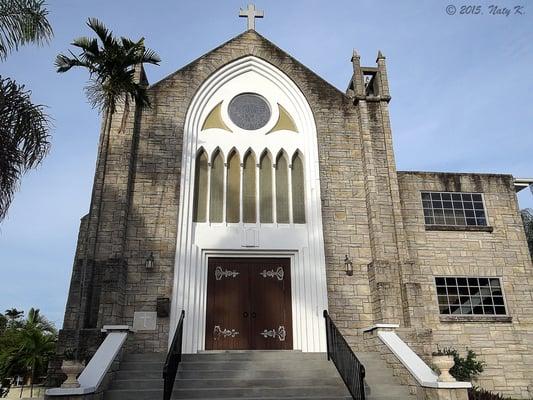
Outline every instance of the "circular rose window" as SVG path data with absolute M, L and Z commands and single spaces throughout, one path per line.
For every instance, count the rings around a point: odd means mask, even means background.
M 256 130 L 265 126 L 268 122 L 270 120 L 271 114 L 270 106 L 264 97 L 254 93 L 243 93 L 234 97 L 231 101 L 228 107 L 228 112 L 232 122 L 240 128 L 247 130 Z

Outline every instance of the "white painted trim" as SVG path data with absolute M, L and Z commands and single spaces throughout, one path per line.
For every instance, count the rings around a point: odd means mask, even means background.
M 175 330 L 180 311 L 185 309 L 183 352 L 194 353 L 205 348 L 205 311 L 207 279 L 207 254 L 227 254 L 250 256 L 260 253 L 268 255 L 285 254 L 294 254 L 294 266 L 292 270 L 293 320 L 294 348 L 305 351 L 324 352 L 326 348 L 325 329 L 321 311 L 327 308 L 327 291 L 322 222 L 317 134 L 313 114 L 304 95 L 292 80 L 277 68 L 263 60 L 249 55 L 234 61 L 221 68 L 209 77 L 196 93 L 187 112 L 184 129 L 178 222 L 178 229 L 171 312 L 171 333 Z M 255 152 L 257 164 L 264 149 L 268 148 L 275 165 L 275 157 L 282 147 L 290 155 L 298 148 L 303 155 L 305 184 L 306 224 L 260 224 L 228 224 L 192 223 L 194 192 L 193 188 L 196 154 L 199 147 L 203 147 L 209 155 L 219 146 L 224 155 L 233 147 L 242 155 L 250 148 Z M 222 117 L 235 132 L 213 130 L 201 131 L 201 124 L 209 112 L 221 99 L 222 94 L 228 99 L 242 91 L 256 92 L 262 95 L 275 105 L 274 100 L 284 106 L 292 116 L 298 129 L 298 133 L 283 131 L 266 134 L 270 123 L 260 130 L 248 132 L 238 131 L 227 119 L 227 110 L 222 106 Z M 259 246 L 252 251 L 242 246 L 242 232 L 244 228 L 257 230 Z M 273 213 L 275 218 L 275 199 L 273 195 Z M 273 119 L 278 111 L 273 107 Z M 273 187 L 275 184 L 275 171 L 273 171 Z
M 394 331 L 378 331 L 377 335 L 380 339 L 398 359 L 422 387 L 449 389 L 465 389 L 473 387 L 470 382 L 442 382 L 438 381 L 438 375 L 411 349 Z
M 112 364 L 119 353 L 128 335 L 129 326 L 105 326 L 102 330 L 106 329 L 109 333 L 79 377 L 77 381 L 81 384 L 79 388 L 58 388 L 48 389 L 45 393 L 49 396 L 56 396 L 79 395 L 93 393 L 98 389 Z

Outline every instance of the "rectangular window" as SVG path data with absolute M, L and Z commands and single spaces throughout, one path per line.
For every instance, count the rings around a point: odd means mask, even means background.
M 502 289 L 500 278 L 478 277 L 435 277 L 440 315 L 507 315 Z
M 478 193 L 446 192 L 421 192 L 425 221 L 425 225 L 441 225 L 464 226 L 487 226 L 487 222 L 483 198 L 482 194 Z

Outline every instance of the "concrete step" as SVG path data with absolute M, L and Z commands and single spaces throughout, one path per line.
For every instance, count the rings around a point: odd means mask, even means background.
M 303 368 L 299 369 L 287 370 L 282 369 L 276 370 L 259 370 L 255 369 L 230 370 L 211 370 L 207 371 L 183 370 L 178 371 L 177 379 L 196 379 L 200 378 L 211 379 L 248 379 L 252 378 L 263 379 L 280 379 L 284 378 L 293 379 L 301 379 L 319 377 L 339 377 L 338 373 L 335 368 L 314 368 Z
M 314 368 L 286 370 L 282 369 L 276 370 L 248 370 L 244 369 L 230 370 L 184 370 L 180 367 L 177 375 L 177 379 L 198 379 L 202 378 L 209 379 L 246 379 L 254 377 L 258 379 L 271 379 L 292 378 L 296 379 L 311 378 L 318 376 L 325 377 L 338 377 L 338 373 L 335 368 Z M 117 371 L 116 380 L 157 379 L 162 379 L 162 369 L 149 371 L 139 370 L 122 370 Z
M 182 400 L 203 399 L 216 400 L 214 399 L 235 400 L 263 400 L 272 399 L 282 400 L 286 399 L 297 400 L 305 400 L 309 399 L 316 400 L 352 400 L 351 396 L 344 396 L 346 395 L 337 396 L 333 394 L 313 394 L 301 395 L 273 393 L 260 393 L 256 394 L 248 393 L 244 395 L 240 394 L 235 397 L 221 397 L 214 393 L 215 397 L 204 397 L 203 395 L 199 397 L 180 397 L 184 394 L 173 394 L 171 398 L 174 400 L 178 399 Z M 107 392 L 104 397 L 104 400 L 160 400 L 163 395 L 163 390 L 146 390 L 133 392 L 127 391 L 112 390 Z M 376 400 L 374 399 L 367 399 L 370 400 Z
M 176 383 L 176 388 L 183 389 L 198 389 L 229 388 L 280 388 L 314 386 L 335 387 L 342 386 L 343 383 L 339 376 L 334 376 L 327 378 L 314 376 L 316 377 L 310 378 L 296 379 L 292 378 L 262 379 L 255 378 L 247 379 L 238 378 L 222 379 L 206 379 L 202 378 L 196 379 L 179 379 Z M 162 387 L 163 383 L 163 379 L 128 379 L 124 380 L 116 379 L 113 383 L 113 389 L 135 389 L 158 388 Z
M 344 387 L 318 386 L 301 386 L 303 387 L 293 386 L 295 387 L 273 388 L 246 388 L 242 389 L 228 388 L 207 389 L 203 390 L 179 389 L 173 391 L 172 399 L 194 398 L 199 399 L 220 399 L 236 397 L 236 398 L 249 397 L 274 398 L 282 399 L 298 397 L 309 398 L 323 397 L 327 396 L 342 397 L 347 397 L 350 395 Z
M 241 399 L 317 399 L 330 400 L 351 399 L 349 393 L 332 362 L 328 361 L 325 353 L 304 353 L 296 351 L 221 351 L 184 355 L 177 375 L 172 399 Z M 129 354 L 125 355 L 110 389 L 105 393 L 105 400 L 161 400 L 163 386 L 162 371 L 166 355 L 161 353 L 150 354 Z M 414 396 L 410 395 L 407 387 L 401 385 L 378 353 L 356 353 L 366 370 L 367 400 L 414 400 Z
M 300 351 L 263 351 L 245 352 L 226 351 L 222 352 L 204 352 L 196 354 L 184 354 L 182 358 L 183 361 L 260 361 L 276 361 L 295 360 L 299 361 L 304 360 L 326 360 L 327 358 L 326 353 L 304 353 Z
M 180 364 L 183 370 L 200 370 L 204 371 L 215 370 L 291 370 L 296 368 L 301 369 L 317 369 L 330 367 L 331 363 L 325 359 L 323 360 L 317 360 L 313 359 L 309 360 L 291 360 L 289 359 L 282 362 L 269 360 L 265 361 L 185 361 Z

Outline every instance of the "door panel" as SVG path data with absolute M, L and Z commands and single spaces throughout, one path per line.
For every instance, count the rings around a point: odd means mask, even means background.
M 254 292 L 251 298 L 252 308 L 252 328 L 251 340 L 253 349 L 292 349 L 292 324 L 290 264 L 289 259 L 262 259 L 250 269 L 250 281 Z
M 290 258 L 210 258 L 208 264 L 208 279 L 206 329 L 206 350 L 224 349 L 229 350 L 254 349 L 292 349 L 292 321 L 291 296 Z
M 232 259 L 210 259 L 208 266 L 208 294 L 206 336 L 206 349 L 210 350 L 225 349 L 232 349 L 237 350 L 250 348 L 250 336 L 249 297 L 248 290 L 242 290 L 249 287 L 249 269 L 238 260 Z

